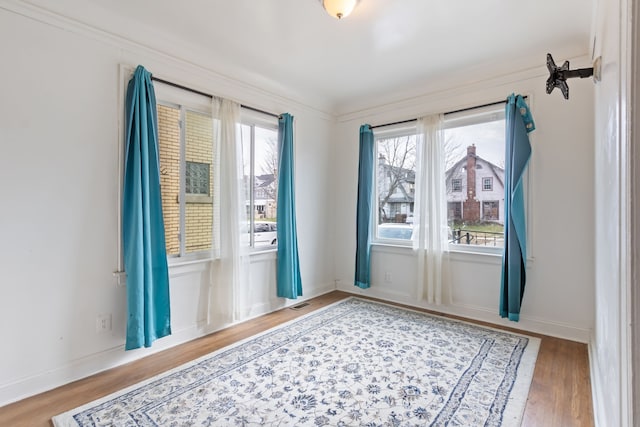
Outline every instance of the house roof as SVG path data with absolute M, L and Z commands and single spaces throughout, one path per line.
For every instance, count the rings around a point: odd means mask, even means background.
M 486 164 L 492 170 L 493 174 L 499 182 L 501 186 L 504 186 L 503 178 L 504 174 L 504 169 L 485 159 L 481 157 L 476 155 L 476 160 Z M 446 181 L 449 181 L 456 170 L 458 170 L 462 165 L 466 164 L 467 159 L 468 155 L 465 155 L 451 167 L 445 172 Z
M 403 196 L 395 196 L 393 195 L 386 201 L 392 203 L 401 203 L 414 201 L 414 194 L 406 188 L 406 184 L 415 184 L 415 173 L 412 169 L 402 168 L 384 163 L 380 163 L 379 167 L 392 170 L 394 174 L 398 174 L 402 177 L 398 180 L 397 191 L 398 189 Z
M 262 175 L 256 175 L 255 178 L 255 187 L 260 188 L 268 187 L 275 181 L 275 177 L 274 174 L 264 174 Z

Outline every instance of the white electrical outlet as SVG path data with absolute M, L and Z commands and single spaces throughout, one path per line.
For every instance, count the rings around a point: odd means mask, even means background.
M 392 277 L 390 272 L 385 272 L 384 279 L 384 281 L 388 283 L 392 282 Z
M 101 314 L 96 317 L 96 331 L 97 333 L 101 333 L 108 332 L 112 330 L 112 316 L 109 312 L 108 314 Z

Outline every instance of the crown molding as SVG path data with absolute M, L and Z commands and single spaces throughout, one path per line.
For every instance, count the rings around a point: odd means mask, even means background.
M 456 78 L 440 79 L 430 85 L 415 90 L 419 95 L 392 100 L 388 102 L 349 111 L 342 112 L 336 114 L 338 123 L 342 123 L 356 120 L 363 121 L 380 119 L 386 121 L 402 120 L 408 117 L 415 117 L 471 107 L 478 104 L 469 96 L 470 93 L 491 92 L 498 88 L 505 86 L 521 86 L 522 82 L 544 79 L 548 76 L 548 70 L 541 60 L 541 66 L 525 68 L 515 71 L 508 71 L 498 74 L 487 71 L 483 73 L 484 78 L 470 79 L 462 82 Z M 591 61 L 586 53 L 579 56 L 568 58 L 572 63 L 587 64 Z M 488 98 L 484 95 L 483 102 L 488 102 Z M 460 103 L 461 98 L 467 99 Z
M 277 107 L 291 110 L 308 112 L 328 121 L 335 121 L 335 115 L 331 113 L 330 105 L 312 105 L 292 96 L 284 96 L 246 81 L 231 77 L 214 69 L 199 63 L 194 59 L 198 57 L 193 48 L 188 46 L 180 46 L 176 43 L 172 43 L 173 49 L 159 49 L 144 42 L 120 35 L 79 20 L 22 0 L 0 0 L 0 10 L 4 10 L 61 30 L 65 30 L 114 47 L 128 51 L 134 54 L 151 56 L 170 66 L 187 70 L 204 80 L 215 83 L 219 86 L 233 87 L 232 93 L 220 93 L 214 89 L 200 85 L 202 89 L 214 92 L 219 96 L 267 110 L 273 109 Z M 257 106 L 254 97 L 263 101 Z M 237 92 L 247 95 L 242 100 L 243 96 L 238 97 Z

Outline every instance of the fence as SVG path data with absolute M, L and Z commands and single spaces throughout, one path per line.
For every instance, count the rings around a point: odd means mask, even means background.
M 483 246 L 504 247 L 504 233 L 496 232 L 482 231 L 468 230 L 459 228 L 452 230 L 452 236 L 450 243 L 458 244 L 477 245 Z

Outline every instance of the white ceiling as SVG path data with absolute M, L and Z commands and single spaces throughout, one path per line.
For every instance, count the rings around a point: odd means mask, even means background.
M 593 1 L 576 0 L 362 0 L 351 16 L 339 21 L 327 15 L 317 0 L 77 0 L 27 0 L 28 2 L 90 25 L 166 52 L 274 93 L 334 112 L 345 112 L 357 105 L 372 105 L 417 94 L 430 83 L 454 76 L 463 81 L 474 81 L 481 77 L 501 75 L 531 67 L 544 66 L 546 53 L 551 51 L 557 62 L 589 53 Z

